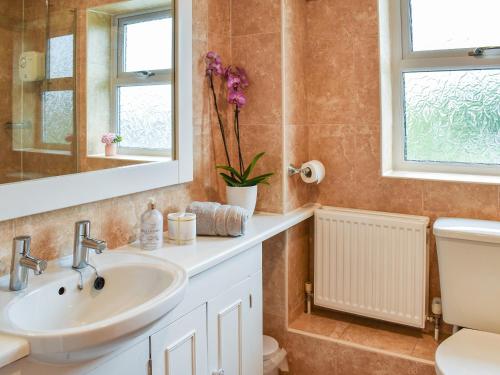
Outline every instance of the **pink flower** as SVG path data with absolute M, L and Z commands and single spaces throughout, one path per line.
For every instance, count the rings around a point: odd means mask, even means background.
M 206 74 L 208 75 L 213 74 L 217 76 L 223 74 L 224 70 L 220 56 L 215 52 L 213 51 L 209 51 L 211 52 L 208 52 L 205 58 L 206 66 Z
M 247 88 L 249 84 L 248 78 L 244 69 L 237 67 L 228 66 L 225 71 L 224 74 L 227 81 L 227 88 L 235 90 Z
M 101 142 L 108 145 L 114 143 L 116 138 L 117 138 L 116 134 L 112 133 L 106 133 L 102 136 L 101 141 Z
M 246 103 L 246 98 L 243 92 L 230 89 L 228 95 L 228 103 L 235 105 L 240 108 L 244 106 Z

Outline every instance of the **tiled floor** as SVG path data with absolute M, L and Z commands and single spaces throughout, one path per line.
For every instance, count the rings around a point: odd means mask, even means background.
M 326 311 L 318 310 L 311 315 L 303 314 L 290 324 L 290 328 L 328 337 L 369 347 L 409 356 L 430 361 L 434 361 L 434 356 L 438 343 L 435 342 L 433 336 L 412 328 L 350 315 Z M 441 340 L 445 338 L 441 336 Z

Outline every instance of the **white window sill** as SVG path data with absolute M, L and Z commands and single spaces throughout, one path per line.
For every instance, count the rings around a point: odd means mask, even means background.
M 493 184 L 497 185 L 500 184 L 500 176 L 484 175 L 461 174 L 451 173 L 423 172 L 389 170 L 382 173 L 382 177 L 402 179 L 414 179 L 436 181 L 461 182 L 465 183 L 488 184 Z
M 15 152 L 38 153 L 43 154 L 61 155 L 70 156 L 72 155 L 71 151 L 65 150 L 44 149 L 28 148 L 17 148 L 12 150 Z
M 88 158 L 102 159 L 121 160 L 137 161 L 146 162 L 161 162 L 170 161 L 173 159 L 170 157 L 155 156 L 133 155 L 127 155 L 119 154 L 112 156 L 105 156 L 105 154 L 95 154 L 91 155 L 88 155 Z

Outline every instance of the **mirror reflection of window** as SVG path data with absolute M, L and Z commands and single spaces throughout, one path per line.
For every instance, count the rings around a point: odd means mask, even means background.
M 173 61 L 173 32 L 172 17 L 170 11 L 160 11 L 133 15 L 117 17 L 118 30 L 117 41 L 116 77 L 114 84 L 114 131 L 122 136 L 123 140 L 119 145 L 119 154 L 172 156 L 173 134 L 173 118 L 172 114 L 173 104 L 173 73 L 172 69 Z

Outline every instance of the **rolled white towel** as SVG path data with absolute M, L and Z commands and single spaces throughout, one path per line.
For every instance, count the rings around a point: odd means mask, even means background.
M 244 209 L 238 206 L 222 205 L 215 202 L 193 202 L 186 208 L 186 212 L 190 212 L 196 214 L 197 220 L 197 235 L 224 236 L 230 236 L 235 237 L 245 234 L 247 223 L 249 216 L 248 212 Z

